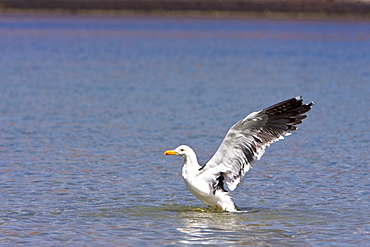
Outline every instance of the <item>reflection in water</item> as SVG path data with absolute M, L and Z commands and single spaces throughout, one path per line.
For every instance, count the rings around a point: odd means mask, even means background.
M 184 244 L 213 244 L 217 245 L 226 244 L 238 244 L 258 246 L 259 245 L 301 245 L 307 243 L 305 240 L 310 237 L 326 241 L 322 232 L 317 230 L 325 227 L 328 218 L 335 218 L 334 214 L 321 213 L 312 209 L 308 209 L 303 211 L 290 209 L 277 208 L 277 209 L 256 209 L 235 213 L 217 212 L 213 211 L 199 212 L 181 212 L 179 216 L 182 226 L 175 228 L 184 235 L 178 242 Z
M 189 213 L 187 212 L 182 214 L 181 220 L 184 226 L 176 229 L 185 234 L 184 239 L 178 242 L 185 244 L 191 244 L 195 243 L 202 244 L 223 244 L 231 242 L 227 235 L 228 231 L 232 231 L 234 236 L 236 231 L 239 231 L 246 228 L 240 221 L 235 221 L 235 215 L 228 213 L 203 213 L 199 212 Z
M 280 229 L 274 229 L 269 219 L 262 216 L 257 222 L 253 220 L 256 212 L 223 213 L 209 212 L 196 212 L 192 213 L 186 212 L 181 215 L 183 226 L 176 229 L 184 234 L 184 238 L 178 242 L 185 244 L 213 244 L 217 245 L 224 244 L 251 244 L 255 245 L 259 243 L 264 244 L 268 242 L 289 242 L 294 236 Z

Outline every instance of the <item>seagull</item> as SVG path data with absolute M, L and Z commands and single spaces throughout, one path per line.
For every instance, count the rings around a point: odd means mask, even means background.
M 286 100 L 266 108 L 257 112 L 253 112 L 235 124 L 230 128 L 218 149 L 209 161 L 203 166 L 199 165 L 196 155 L 192 148 L 186 145 L 181 145 L 173 150 L 168 150 L 163 153 L 166 155 L 175 155 L 184 158 L 184 164 L 182 170 L 182 176 L 189 191 L 201 201 L 207 205 L 213 207 L 217 210 L 232 212 L 236 212 L 237 208 L 234 203 L 230 194 L 238 185 L 246 174 L 262 156 L 269 145 L 291 134 L 291 132 L 297 129 L 296 125 L 301 124 L 303 119 L 307 117 L 306 113 L 311 109 L 314 103 L 303 104 L 303 100 L 301 96 Z

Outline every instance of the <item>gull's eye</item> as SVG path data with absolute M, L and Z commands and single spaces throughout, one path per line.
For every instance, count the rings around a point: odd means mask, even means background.
M 180 149 L 181 153 L 182 152 L 186 151 L 184 149 Z

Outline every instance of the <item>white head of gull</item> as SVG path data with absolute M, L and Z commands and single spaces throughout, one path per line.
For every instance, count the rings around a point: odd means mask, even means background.
M 183 157 L 184 163 L 182 170 L 182 175 L 189 191 L 201 201 L 209 206 L 214 207 L 218 210 L 223 210 L 231 212 L 237 211 L 236 207 L 228 191 L 233 191 L 241 181 L 246 173 L 251 169 L 264 153 L 266 147 L 275 142 L 291 134 L 291 132 L 297 129 L 296 125 L 301 124 L 303 119 L 307 117 L 306 113 L 313 107 L 313 102 L 307 104 L 303 104 L 303 98 L 300 96 L 281 102 L 257 112 L 252 113 L 232 126 L 226 135 L 219 148 L 210 160 L 203 166 L 199 165 L 195 152 L 188 146 L 182 145 L 173 150 L 168 150 L 163 153 L 166 155 L 175 155 Z

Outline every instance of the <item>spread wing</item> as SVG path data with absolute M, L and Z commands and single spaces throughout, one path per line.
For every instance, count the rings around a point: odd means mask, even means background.
M 211 177 L 216 181 L 220 181 L 226 184 L 230 191 L 234 190 L 249 169 L 253 167 L 255 163 L 259 160 L 264 153 L 265 149 L 272 143 L 281 139 L 290 134 L 290 132 L 297 129 L 296 125 L 302 123 L 302 120 L 308 116 L 303 114 L 307 112 L 312 108 L 313 103 L 303 104 L 303 98 L 299 96 L 274 105 L 257 112 L 253 112 L 243 119 L 239 121 L 229 130 L 220 146 L 214 155 L 201 170 L 201 173 Z

